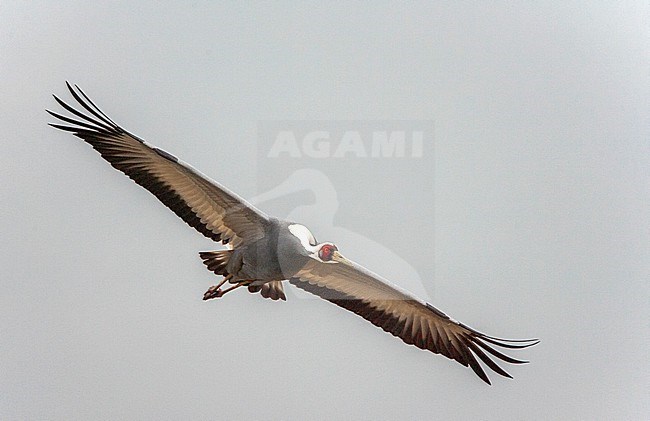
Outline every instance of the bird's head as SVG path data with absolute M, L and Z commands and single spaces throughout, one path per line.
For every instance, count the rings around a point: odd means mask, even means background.
M 331 262 L 337 262 L 337 257 L 341 256 L 338 250 L 337 246 L 332 243 L 326 242 L 327 243 L 322 243 L 317 246 L 317 249 L 315 254 L 321 261 L 326 263 Z
M 324 263 L 341 263 L 353 266 L 353 264 L 339 252 L 337 247 L 335 244 L 328 242 L 317 244 L 316 253 L 312 254 L 311 257 Z
M 301 246 L 303 255 L 306 254 L 311 258 L 324 263 L 341 263 L 348 262 L 339 252 L 337 246 L 330 242 L 317 243 L 312 233 L 304 226 L 297 224 L 292 224 L 288 227 L 291 234 L 297 238 Z

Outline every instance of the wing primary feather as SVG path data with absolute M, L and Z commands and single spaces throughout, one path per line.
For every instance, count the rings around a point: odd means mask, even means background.
M 110 122 L 113 126 L 118 127 L 120 127 L 111 119 L 96 105 L 94 103 L 83 91 L 79 86 L 75 84 L 74 86 L 85 99 L 90 104 L 95 108 L 95 110 L 101 114 L 107 122 Z M 66 82 L 67 84 L 70 89 L 70 85 Z
M 471 338 L 468 338 L 466 343 L 473 353 L 479 357 L 488 367 L 498 374 L 505 377 L 512 378 L 512 376 L 504 370 L 493 360 L 488 356 L 479 348 L 476 345 Z
M 528 361 L 516 359 L 509 356 L 498 351 L 484 343 L 482 341 L 480 338 L 474 338 L 474 342 L 482 348 L 494 356 L 506 362 L 514 364 L 524 364 L 528 363 Z
M 62 115 L 49 110 L 45 110 L 52 116 L 68 123 L 72 124 L 89 129 L 92 131 L 98 130 L 97 123 L 90 119 L 85 119 L 88 121 L 92 121 L 94 125 L 82 122 Z M 70 127 L 73 128 L 75 127 Z
M 466 340 L 458 335 L 451 333 L 452 342 L 455 344 L 454 348 L 458 353 L 460 358 L 455 358 L 458 362 L 465 366 L 469 366 L 475 373 L 478 376 L 485 382 L 491 386 L 491 383 L 487 375 L 478 362 L 475 357 L 472 353 L 467 345 Z
M 533 339 L 525 339 L 521 340 L 515 339 L 508 339 L 495 337 L 483 334 L 481 334 L 484 338 L 488 338 L 493 340 L 500 341 L 516 343 L 524 343 L 533 342 L 528 345 L 524 345 L 527 346 L 531 346 L 536 344 L 540 342 L 540 340 L 535 338 Z M 469 329 L 469 330 L 473 330 L 473 329 L 466 327 L 468 326 L 462 325 L 465 327 Z
M 472 329 L 473 332 L 479 337 L 485 341 L 498 346 L 511 349 L 521 349 L 536 345 L 540 340 L 532 340 L 535 341 L 531 343 L 518 345 L 510 343 L 506 343 L 503 339 L 496 340 L 491 337 L 484 335 L 479 332 L 477 332 Z M 511 342 L 524 342 L 522 341 L 508 341 Z
M 455 321 L 458 325 L 465 329 L 472 332 L 483 339 L 488 341 L 496 345 L 507 347 L 520 348 L 524 348 L 535 345 L 541 341 L 538 339 L 508 339 L 491 336 L 485 334 L 467 325 L 460 322 Z M 521 343 L 525 345 L 511 345 L 515 343 Z M 506 345 L 502 345 L 502 343 L 509 343 Z
M 95 132 L 88 130 L 80 130 L 79 128 L 52 123 L 48 123 L 48 125 L 57 129 L 73 133 L 74 134 L 83 139 L 83 137 L 79 136 L 79 133 L 82 133 L 91 134 Z
M 70 84 L 66 80 L 66 84 L 70 92 L 77 102 L 85 109 L 100 120 L 107 124 L 115 128 L 119 127 L 107 117 L 105 115 L 101 110 L 90 101 L 89 101 L 93 106 L 88 105 L 75 91 Z M 82 94 L 86 99 L 87 97 L 83 93 L 79 87 L 75 85 L 75 86 Z
M 69 112 L 82 119 L 93 124 L 92 128 L 95 130 L 99 130 L 103 133 L 108 134 L 115 133 L 116 129 L 112 127 L 98 121 L 84 114 L 67 104 L 55 95 L 52 95 L 59 105 L 60 105 Z M 81 123 L 77 120 L 67 121 L 73 124 Z M 56 114 L 55 117 L 60 118 L 60 114 Z M 54 115 L 51 111 L 50 114 Z

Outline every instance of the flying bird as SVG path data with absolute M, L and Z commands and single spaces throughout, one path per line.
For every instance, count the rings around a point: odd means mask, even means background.
M 539 340 L 509 340 L 486 335 L 451 318 L 438 309 L 343 256 L 334 243 L 317 241 L 309 229 L 300 224 L 268 216 L 222 185 L 210 179 L 169 153 L 155 147 L 119 126 L 97 107 L 81 89 L 66 82 L 72 97 L 85 112 L 74 108 L 54 95 L 55 101 L 75 117 L 70 117 L 47 110 L 49 114 L 67 124 L 49 124 L 55 128 L 70 132 L 92 146 L 110 164 L 156 196 L 161 202 L 192 227 L 208 238 L 226 245 L 226 249 L 202 252 L 200 256 L 207 269 L 224 278 L 205 292 L 203 300 L 218 298 L 235 289 L 245 287 L 252 293 L 259 293 L 265 298 L 285 300 L 284 281 L 318 296 L 358 315 L 409 344 L 444 356 L 472 369 L 484 382 L 491 384 L 479 360 L 500 376 L 512 377 L 495 362 L 495 358 L 515 365 L 527 362 L 510 357 L 494 348 L 520 349 L 535 345 Z

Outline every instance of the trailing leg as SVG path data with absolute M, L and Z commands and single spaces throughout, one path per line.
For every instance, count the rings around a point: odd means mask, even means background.
M 219 298 L 226 294 L 226 293 L 245 285 L 249 284 L 251 281 L 243 281 L 239 282 L 232 286 L 224 290 L 222 290 L 218 287 L 225 282 L 225 280 L 217 286 L 210 287 L 204 294 L 203 300 L 206 300 L 214 298 Z
M 211 286 L 204 294 L 203 300 L 207 300 L 213 298 L 217 298 L 223 295 L 220 290 L 221 286 L 231 279 L 232 279 L 233 275 L 228 275 L 217 285 Z

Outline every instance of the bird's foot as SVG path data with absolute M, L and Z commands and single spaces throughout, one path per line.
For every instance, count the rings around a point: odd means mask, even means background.
M 214 298 L 219 298 L 227 293 L 240 287 L 248 284 L 252 281 L 242 281 L 224 290 L 220 289 L 221 285 L 225 282 L 225 280 L 218 285 L 210 287 L 204 294 L 203 300 L 206 300 Z M 225 278 L 228 279 L 230 278 Z
M 220 289 L 220 286 L 214 285 L 216 286 L 212 286 L 204 293 L 203 300 L 207 300 L 215 298 L 219 298 L 223 296 L 224 292 L 224 291 Z

